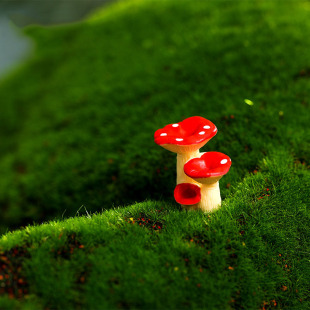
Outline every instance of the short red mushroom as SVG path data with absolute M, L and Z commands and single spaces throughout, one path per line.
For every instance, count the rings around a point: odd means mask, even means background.
M 194 181 L 186 176 L 183 169 L 185 163 L 189 160 L 198 156 L 199 156 L 199 149 L 207 143 L 217 132 L 217 128 L 211 121 L 199 116 L 192 116 L 178 123 L 170 124 L 156 131 L 154 135 L 155 143 L 172 152 L 177 153 L 177 184 L 184 183 L 195 183 Z
M 221 200 L 219 184 L 219 180 L 229 171 L 231 164 L 231 159 L 226 155 L 222 153 L 218 152 L 207 152 L 198 158 L 194 158 L 187 162 L 184 166 L 184 171 L 186 175 L 193 179 L 197 182 L 202 184 L 201 189 L 201 199 L 197 206 L 198 209 L 205 211 L 209 211 L 217 209 L 221 204 Z
M 193 209 L 195 209 L 195 206 L 200 202 L 201 198 L 201 192 L 200 187 L 194 184 L 190 183 L 181 183 L 176 186 L 176 187 L 174 191 L 174 197 L 176 201 L 180 204 L 184 206 L 192 206 Z

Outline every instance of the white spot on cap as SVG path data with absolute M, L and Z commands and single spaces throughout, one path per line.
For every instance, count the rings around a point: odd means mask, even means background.
M 167 136 L 167 133 L 161 133 L 160 136 Z
M 216 128 L 214 128 L 213 131 L 214 132 L 218 129 Z
M 208 125 L 207 125 L 202 128 L 206 129 L 208 129 L 212 128 Z
M 180 125 L 178 124 L 173 124 L 172 127 L 178 127 Z
M 200 133 L 199 131 L 199 135 L 204 135 L 205 133 L 205 131 L 201 131 Z
M 220 163 L 223 164 L 225 164 L 229 161 L 227 159 L 223 159 L 223 161 L 222 159 Z
M 183 141 L 183 138 L 176 138 L 176 141 Z

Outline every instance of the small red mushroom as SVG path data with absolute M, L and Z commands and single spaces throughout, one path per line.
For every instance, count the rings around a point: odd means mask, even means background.
M 176 187 L 174 191 L 174 197 L 176 201 L 177 202 L 182 205 L 189 206 L 193 206 L 200 202 L 201 198 L 201 192 L 200 187 L 194 184 L 190 183 L 181 183 L 176 186 Z
M 154 139 L 155 143 L 172 152 L 177 153 L 177 184 L 184 183 L 194 183 L 194 181 L 186 176 L 183 169 L 185 163 L 189 160 L 198 156 L 199 154 L 199 149 L 207 143 L 217 132 L 217 128 L 211 121 L 199 116 L 192 116 L 178 123 L 170 124 L 156 131 L 154 135 Z
M 231 164 L 231 159 L 226 155 L 222 153 L 218 152 L 207 152 L 198 158 L 194 158 L 187 162 L 184 166 L 184 170 L 185 174 L 199 183 L 202 184 L 201 189 L 201 200 L 197 206 L 198 208 L 204 211 L 210 211 L 218 208 L 221 204 L 221 200 L 219 184 L 219 180 L 229 171 Z

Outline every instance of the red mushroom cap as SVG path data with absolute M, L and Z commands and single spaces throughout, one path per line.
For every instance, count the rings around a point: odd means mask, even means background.
M 174 197 L 176 201 L 180 204 L 185 205 L 193 205 L 201 201 L 201 196 L 200 187 L 194 184 L 190 183 L 181 183 L 176 186 L 176 187 L 174 191 Z
M 217 129 L 215 125 L 210 121 L 202 117 L 198 116 L 194 116 L 186 119 L 178 123 L 166 125 L 164 128 L 159 129 L 155 132 L 154 137 L 155 142 L 159 145 L 167 144 L 184 145 L 199 144 L 205 141 L 207 142 L 209 140 L 217 133 Z
M 205 178 L 216 177 L 224 175 L 229 171 L 231 164 L 231 159 L 226 155 L 222 153 L 218 152 L 206 152 L 199 158 L 194 158 L 188 161 L 184 166 L 184 171 L 186 175 L 194 179 L 201 179 Z

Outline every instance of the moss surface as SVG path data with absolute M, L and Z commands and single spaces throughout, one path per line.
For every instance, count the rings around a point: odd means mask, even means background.
M 265 159 L 261 166 L 262 172 L 248 176 L 235 190 L 235 194 L 227 198 L 220 210 L 212 214 L 182 211 L 175 205 L 159 201 L 150 201 L 86 216 L 72 218 L 65 221 L 56 221 L 7 234 L 0 241 L 1 257 L 0 277 L 1 289 L 0 308 L 9 307 L 37 309 L 114 309 L 119 308 L 164 309 L 310 309 L 309 288 L 310 275 L 309 260 L 310 238 L 307 188 L 310 184 L 309 175 L 302 165 L 294 165 L 288 154 L 280 153 L 286 158 L 283 164 L 279 163 L 279 154 Z
M 214 150 L 226 153 L 232 158 L 232 170 L 223 181 L 235 185 L 248 173 L 256 169 L 258 161 L 271 151 L 282 145 L 299 161 L 309 163 L 307 156 L 309 144 L 308 124 L 309 120 L 309 57 L 310 39 L 306 34 L 310 31 L 309 3 L 228 1 L 194 2 L 149 1 L 123 3 L 99 12 L 85 22 L 59 27 L 30 27 L 26 32 L 38 43 L 35 55 L 24 67 L 1 83 L 0 90 L 1 157 L 0 164 L 0 202 L 2 210 L 1 222 L 3 227 L 14 227 L 37 220 L 63 216 L 72 216 L 83 204 L 90 212 L 147 199 L 170 198 L 175 185 L 175 155 L 155 146 L 152 134 L 159 128 L 193 115 L 200 115 L 209 119 L 217 125 L 219 132 L 201 151 Z M 222 193 L 225 197 L 231 190 L 224 187 Z M 246 105 L 244 98 L 254 102 L 253 106 Z
M 3 235 L 0 241 L 0 309 L 99 309 L 106 308 L 277 309 L 309 309 L 309 251 L 309 145 L 310 37 L 310 2 L 225 1 L 127 1 L 97 12 L 83 22 L 59 27 L 30 27 L 25 30 L 37 43 L 36 53 L 29 62 L 0 83 L 0 179 L 1 233 L 36 221 L 37 225 Z M 175 184 L 175 155 L 154 144 L 153 132 L 169 123 L 175 123 L 195 114 L 210 119 L 220 131 L 201 151 L 220 151 L 232 157 L 231 171 L 220 181 L 223 207 L 212 215 L 179 210 L 172 197 Z M 42 225 L 37 224 L 51 219 L 55 221 Z

